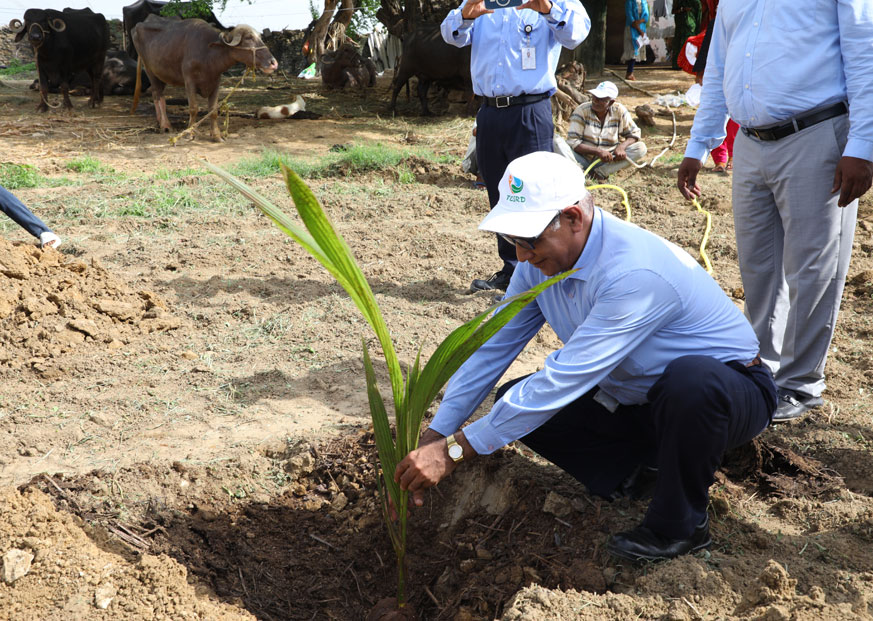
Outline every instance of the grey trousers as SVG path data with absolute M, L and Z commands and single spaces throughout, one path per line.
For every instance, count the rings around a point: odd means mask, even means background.
M 630 162 L 626 160 L 619 160 L 611 162 L 600 163 L 593 169 L 606 176 L 631 165 Z M 644 142 L 640 140 L 628 146 L 626 150 L 628 157 L 638 164 L 647 153 L 647 148 Z M 584 170 L 593 162 L 595 158 L 589 159 L 573 151 L 574 155 L 577 161 Z
M 745 311 L 761 344 L 761 357 L 773 372 L 778 386 L 818 397 L 825 388 L 824 371 L 828 351 L 834 331 L 845 281 L 849 266 L 858 205 L 857 200 L 844 208 L 837 207 L 839 193 L 830 193 L 836 166 L 846 145 L 849 125 L 847 114 L 826 121 L 777 141 L 761 141 L 738 132 L 735 143 L 732 197 L 739 263 L 745 294 Z

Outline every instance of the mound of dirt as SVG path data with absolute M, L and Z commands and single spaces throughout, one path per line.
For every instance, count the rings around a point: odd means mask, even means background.
M 2 571 L 0 582 L 0 608 L 3 618 L 22 619 L 46 619 L 63 617 L 82 620 L 98 619 L 135 620 L 147 619 L 184 620 L 204 619 L 233 621 L 254 619 L 245 611 L 209 599 L 208 595 L 188 584 L 186 569 L 168 556 L 143 555 L 132 563 L 120 555 L 100 548 L 82 529 L 80 520 L 72 515 L 58 512 L 48 497 L 35 489 L 21 493 L 9 487 L 0 489 L 0 511 L 4 517 L 0 524 L 0 552 Z
M 113 277 L 94 259 L 87 263 L 73 259 L 53 250 L 44 250 L 32 245 L 11 243 L 0 239 L 0 368 L 28 367 L 44 374 L 57 366 L 55 358 L 61 354 L 85 347 L 118 349 L 142 334 L 178 328 L 183 322 L 170 314 L 164 301 L 150 291 L 134 291 Z

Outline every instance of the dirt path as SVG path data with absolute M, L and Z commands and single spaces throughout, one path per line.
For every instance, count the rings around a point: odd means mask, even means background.
M 6 80 L 0 90 L 0 134 L 6 163 L 31 166 L 40 183 L 15 192 L 65 239 L 61 254 L 35 250 L 24 232 L 7 223 L 0 225 L 0 503 L 0 555 L 14 549 L 34 557 L 29 572 L 11 585 L 0 580 L 0 618 L 140 619 L 165 618 L 362 619 L 378 599 L 394 592 L 391 553 L 375 502 L 373 454 L 359 340 L 367 332 L 353 305 L 322 269 L 220 181 L 201 172 L 201 158 L 232 168 L 269 150 L 308 159 L 327 155 L 333 146 L 367 142 L 429 151 L 454 161 L 440 164 L 412 156 L 402 165 L 416 180 L 409 184 L 398 170 L 317 178 L 310 183 L 357 256 L 379 299 L 404 364 L 411 362 L 421 344 L 426 355 L 452 328 L 486 307 L 489 297 L 464 294 L 470 280 L 496 268 L 492 239 L 476 231 L 486 198 L 459 169 L 472 122 L 460 116 L 419 119 L 417 101 L 400 103 L 402 117 L 385 114 L 387 80 L 365 95 L 328 93 L 312 82 L 247 84 L 236 100 L 240 113 L 302 97 L 319 120 L 265 122 L 231 115 L 229 140 L 219 145 L 201 139 L 172 146 L 155 130 L 149 105 L 130 117 L 128 98 L 113 98 L 93 112 L 76 97 L 74 113 L 35 114 L 36 97 L 23 80 Z M 831 358 L 826 405 L 801 422 L 767 431 L 756 455 L 725 470 L 713 492 L 713 551 L 646 569 L 618 564 L 601 551 L 608 533 L 638 522 L 645 507 L 639 503 L 600 504 L 575 483 L 520 448 L 510 448 L 434 491 L 426 509 L 414 517 L 410 575 L 414 605 L 425 619 L 867 618 L 873 568 L 868 554 L 873 524 L 873 461 L 870 456 L 869 313 L 873 278 L 871 201 L 863 201 L 852 269 Z M 673 180 L 694 113 L 686 107 L 677 110 L 679 141 L 652 169 L 623 172 L 615 181 L 629 192 L 633 220 L 697 254 L 704 218 L 679 198 Z M 730 176 L 707 172 L 701 177 L 714 228 L 708 249 L 720 285 L 742 305 L 730 210 Z M 657 94 L 686 89 L 691 79 L 668 70 L 642 69 L 638 86 Z M 534 370 L 558 340 L 545 330 L 510 369 L 509 377 Z M 292 210 L 280 178 L 249 176 L 257 190 Z M 673 134 L 669 115 L 646 133 L 650 153 L 660 152 Z M 622 86 L 621 99 L 631 108 L 652 98 Z M 598 203 L 624 217 L 616 193 L 602 191 Z M 184 109 L 170 107 L 182 124 Z

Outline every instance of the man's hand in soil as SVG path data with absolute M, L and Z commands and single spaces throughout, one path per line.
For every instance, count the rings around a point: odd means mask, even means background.
M 701 195 L 701 189 L 696 180 L 699 171 L 702 165 L 698 159 L 685 157 L 679 166 L 677 184 L 680 192 L 685 198 L 690 200 Z
M 447 445 L 444 437 L 428 428 L 421 438 L 419 448 L 409 453 L 396 467 L 394 480 L 400 484 L 401 489 L 412 493 L 413 504 L 418 507 L 423 506 L 423 491 L 435 485 L 441 480 L 453 472 L 457 465 L 448 454 Z M 475 452 L 464 437 L 462 432 L 458 432 L 454 436 L 463 449 L 465 458 L 473 456 Z
M 840 196 L 838 202 L 839 207 L 845 207 L 854 200 L 860 197 L 870 189 L 873 178 L 873 162 L 859 158 L 844 156 L 840 159 L 835 172 L 834 182 L 831 192 L 834 193 L 840 190 Z
M 484 0 L 468 0 L 462 9 L 461 13 L 463 18 L 469 20 L 475 19 L 481 15 L 493 13 L 493 10 L 485 9 L 484 4 Z

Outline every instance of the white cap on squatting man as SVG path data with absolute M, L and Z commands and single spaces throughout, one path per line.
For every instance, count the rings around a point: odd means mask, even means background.
M 496 205 L 480 224 L 478 229 L 516 237 L 533 237 L 541 234 L 558 213 L 586 197 L 589 193 L 585 188 L 585 176 L 578 164 L 561 155 L 550 152 L 535 152 L 516 159 L 509 164 L 498 186 L 500 197 Z
M 603 98 L 616 99 L 619 94 L 619 89 L 612 81 L 602 81 L 595 88 L 588 91 L 592 95 L 599 98 Z

